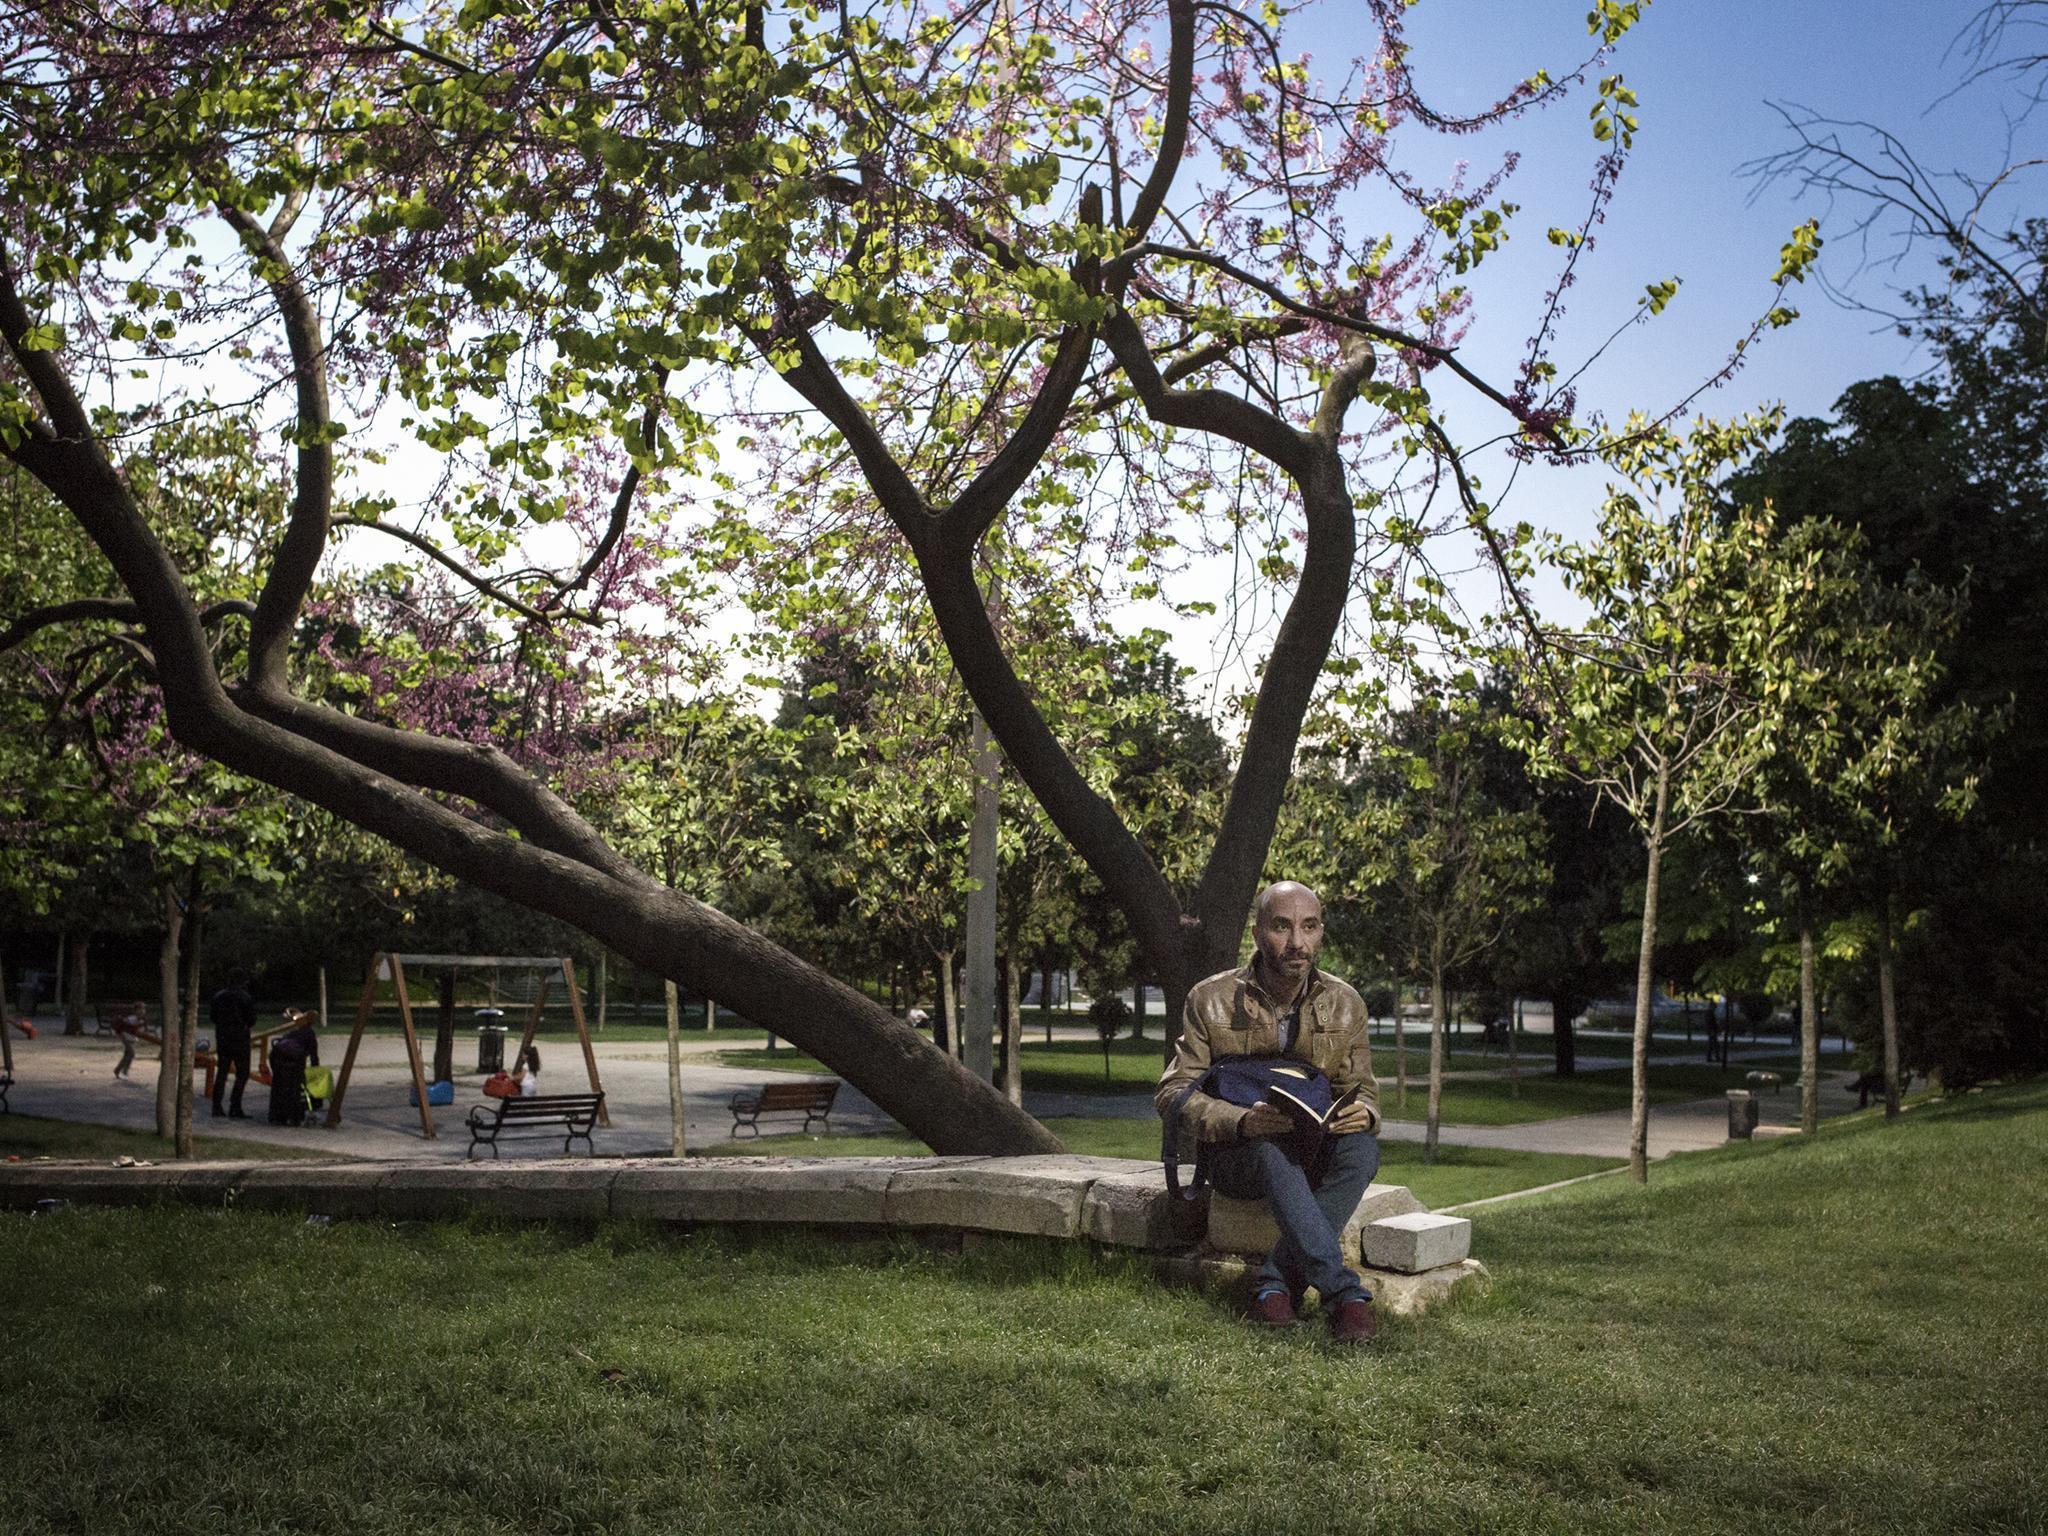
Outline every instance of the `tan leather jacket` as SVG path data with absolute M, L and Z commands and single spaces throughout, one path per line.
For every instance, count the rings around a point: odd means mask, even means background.
M 1233 1055 L 1280 1056 L 1279 1008 L 1262 988 L 1256 963 L 1207 978 L 1189 991 L 1174 1059 L 1163 1073 L 1154 1096 L 1158 1112 L 1165 1117 L 1181 1094 L 1204 1075 L 1215 1058 Z M 1360 996 L 1348 984 L 1317 970 L 1311 970 L 1302 1004 L 1298 1033 L 1288 1057 L 1309 1062 L 1327 1075 L 1338 1098 L 1358 1084 L 1360 1093 L 1329 1122 L 1333 1133 L 1379 1130 L 1376 1080 L 1371 1066 L 1369 1018 Z M 1235 1141 L 1246 1109 L 1197 1092 L 1189 1095 L 1182 1113 L 1182 1127 L 1201 1142 Z

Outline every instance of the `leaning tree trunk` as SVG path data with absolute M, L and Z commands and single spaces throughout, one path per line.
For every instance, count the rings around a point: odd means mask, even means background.
M 1443 1060 L 1446 1007 L 1443 966 L 1440 960 L 1433 962 L 1431 972 L 1431 1026 L 1428 1093 L 1424 1150 L 1424 1164 L 1435 1164 L 1438 1149 L 1441 1107 Z
M 190 1159 L 193 1155 L 193 1082 L 198 1024 L 201 950 L 204 923 L 200 874 L 196 868 L 191 876 L 184 943 L 184 993 L 177 1037 L 174 1112 L 174 1151 L 177 1158 Z M 166 1033 L 164 1054 L 171 1055 L 171 1038 Z
M 1800 954 L 1801 1072 L 1801 1131 L 1808 1135 L 1816 1133 L 1818 1127 L 1819 1017 L 1816 999 L 1816 954 L 1810 922 L 1802 917 L 1799 935 Z
M 159 1071 L 156 1089 L 156 1133 L 164 1140 L 174 1140 L 176 1117 L 176 1031 L 181 1012 L 179 1000 L 179 954 L 184 915 L 176 889 L 167 886 L 162 893 L 163 934 L 159 952 L 160 1017 L 162 1021 Z
M 675 981 L 664 981 L 665 1018 L 667 1049 L 669 1101 L 671 1116 L 671 1155 L 677 1159 L 685 1156 L 685 1123 L 681 1079 L 679 992 Z M 707 1009 L 714 1006 L 707 998 Z
M 1878 949 L 1878 969 L 1886 1111 L 1887 1118 L 1894 1118 L 1900 1113 L 1899 1050 L 1899 1025 L 1896 1001 L 1894 935 L 1890 897 L 1888 892 L 1880 906 L 1880 941 Z
M 1659 879 L 1668 801 L 1669 762 L 1660 762 L 1652 822 L 1646 840 L 1646 878 L 1637 979 L 1632 1049 L 1630 1176 L 1636 1183 L 1646 1183 L 1648 1117 L 1647 1072 L 1651 1018 L 1653 964 L 1657 931 Z
M 87 995 L 90 933 L 70 937 L 65 956 L 67 977 L 64 1010 L 66 1036 L 81 1036 L 84 1031 L 84 1017 Z

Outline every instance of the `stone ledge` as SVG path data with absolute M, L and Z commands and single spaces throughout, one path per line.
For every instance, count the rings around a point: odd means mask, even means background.
M 692 1223 L 847 1225 L 885 1225 L 888 1221 L 888 1192 L 897 1166 L 922 1159 L 792 1159 L 735 1157 L 702 1160 L 677 1168 L 671 1159 L 652 1159 L 620 1167 L 611 1186 L 609 1215 L 620 1218 Z
M 512 1163 L 224 1162 L 121 1167 L 99 1161 L 0 1164 L 0 1209 L 27 1209 L 49 1196 L 85 1204 L 141 1205 L 178 1203 L 300 1211 L 341 1218 L 420 1219 L 471 1212 L 531 1220 L 634 1219 L 682 1223 L 799 1225 L 814 1228 L 941 1230 L 1079 1240 L 1155 1254 L 1163 1271 L 1211 1281 L 1240 1277 L 1271 1242 L 1271 1227 L 1260 1203 L 1211 1198 L 1206 1248 L 1188 1248 L 1200 1234 L 1183 1225 L 1202 1210 L 1170 1201 L 1159 1165 L 1132 1160 L 1057 1155 L 1016 1158 L 979 1157 L 627 1159 L 543 1159 Z M 1395 1315 L 1420 1308 L 1484 1269 L 1462 1254 L 1411 1275 L 1360 1262 L 1361 1233 L 1370 1223 L 1420 1216 L 1419 1228 L 1470 1231 L 1460 1218 L 1434 1217 L 1402 1186 L 1372 1185 L 1344 1230 L 1346 1252 Z M 1423 1246 L 1420 1257 L 1442 1259 L 1444 1249 Z

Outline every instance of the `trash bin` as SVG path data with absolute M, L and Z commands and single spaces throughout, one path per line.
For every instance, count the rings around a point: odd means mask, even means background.
M 503 1018 L 503 1010 L 494 1008 L 477 1009 L 475 1015 L 478 1020 L 478 1048 L 477 1073 L 488 1074 L 503 1070 L 503 1058 L 506 1029 L 499 1021 Z
M 1728 1103 L 1728 1136 L 1730 1140 L 1751 1138 L 1759 1123 L 1760 1106 L 1754 1094 L 1746 1090 L 1728 1090 L 1726 1095 Z

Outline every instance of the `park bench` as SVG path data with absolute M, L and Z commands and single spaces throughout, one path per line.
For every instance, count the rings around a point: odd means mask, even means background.
M 576 1094 L 541 1095 L 495 1099 L 472 1108 L 467 1120 L 472 1139 L 465 1157 L 472 1156 L 478 1146 L 488 1144 L 497 1158 L 500 1135 L 559 1130 L 564 1131 L 564 1155 L 568 1154 L 575 1139 L 582 1138 L 594 1156 L 592 1132 L 602 1108 L 604 1096 L 601 1092 Z
M 835 1079 L 823 1081 L 772 1083 L 750 1093 L 744 1091 L 733 1095 L 729 1106 L 734 1118 L 733 1136 L 737 1137 L 743 1127 L 760 1136 L 759 1117 L 772 1114 L 803 1115 L 803 1131 L 808 1132 L 814 1122 L 829 1129 L 829 1117 L 840 1083 Z

